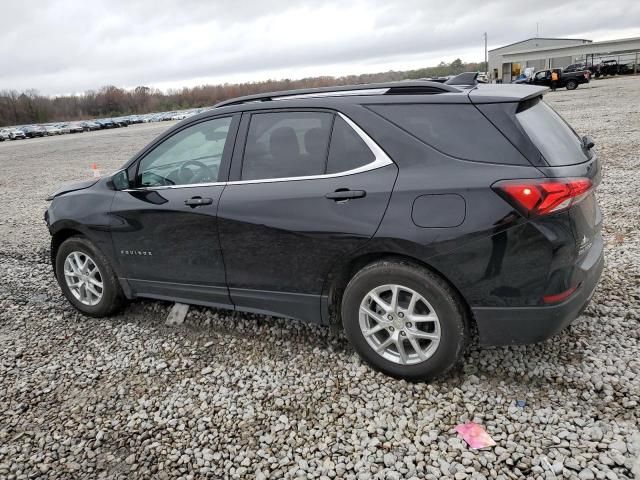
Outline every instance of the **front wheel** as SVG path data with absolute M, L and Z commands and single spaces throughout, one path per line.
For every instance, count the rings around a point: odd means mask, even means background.
M 441 278 L 424 268 L 406 262 L 384 260 L 366 266 L 354 276 L 346 288 L 342 302 L 342 316 L 345 332 L 357 353 L 374 368 L 388 375 L 412 381 L 429 380 L 444 374 L 452 368 L 461 357 L 469 336 L 465 308 L 455 291 Z
M 77 236 L 65 240 L 60 246 L 56 255 L 56 274 L 57 280 L 65 296 L 74 307 L 83 313 L 95 317 L 102 317 L 112 314 L 120 308 L 124 300 L 124 296 L 117 278 L 105 256 L 86 238 Z
M 578 85 L 577 81 L 573 80 L 569 80 L 566 85 L 566 89 L 569 90 L 575 90 L 578 86 Z

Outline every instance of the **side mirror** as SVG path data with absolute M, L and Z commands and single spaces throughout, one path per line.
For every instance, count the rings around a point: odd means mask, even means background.
M 592 149 L 595 145 L 595 143 L 591 137 L 586 135 L 582 138 L 582 140 L 583 146 L 588 150 Z
M 128 176 L 126 168 L 125 170 L 121 170 L 113 174 L 107 183 L 108 187 L 112 189 L 117 191 L 124 190 L 130 187 Z

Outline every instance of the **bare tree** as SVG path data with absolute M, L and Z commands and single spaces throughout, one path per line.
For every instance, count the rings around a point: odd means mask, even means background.
M 465 71 L 481 71 L 481 64 L 475 63 L 464 64 L 459 58 L 450 63 L 441 62 L 438 66 L 408 71 L 394 71 L 337 77 L 325 76 L 303 78 L 296 80 L 286 79 L 234 84 L 210 85 L 202 85 L 191 88 L 173 89 L 165 92 L 145 86 L 139 86 L 132 90 L 127 90 L 111 85 L 104 86 L 97 91 L 90 90 L 81 95 L 72 95 L 52 97 L 44 96 L 35 90 L 27 90 L 21 93 L 14 90 L 0 92 L 0 126 L 117 116 L 135 113 L 143 113 L 210 106 L 229 98 L 250 94 L 299 88 L 306 88 L 402 80 L 456 74 Z

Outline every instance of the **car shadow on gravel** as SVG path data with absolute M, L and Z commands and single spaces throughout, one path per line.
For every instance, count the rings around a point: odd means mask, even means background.
M 128 305 L 117 317 L 111 317 L 110 321 L 132 322 L 150 327 L 163 335 L 176 334 L 194 341 L 205 342 L 231 338 L 237 341 L 252 340 L 247 346 L 252 356 L 263 355 L 285 359 L 299 353 L 313 355 L 313 350 L 319 348 L 344 357 L 355 355 L 342 331 L 289 319 L 196 306 L 191 306 L 184 324 L 179 326 L 165 326 L 165 320 L 173 303 L 168 302 L 137 300 Z M 523 385 L 523 390 L 549 385 L 549 379 L 542 372 L 571 366 L 579 367 L 584 358 L 579 341 L 570 328 L 540 344 L 497 347 L 479 346 L 475 343 L 470 346 L 463 358 L 447 375 L 431 382 L 435 386 L 449 388 L 462 386 L 471 374 L 486 377 L 488 385 L 497 385 L 501 382 Z M 287 351 L 271 346 L 282 341 L 283 337 L 287 339 Z
M 327 348 L 334 352 L 349 354 L 351 349 L 346 338 L 341 330 L 319 325 L 284 318 L 191 305 L 183 326 L 166 326 L 165 322 L 173 303 L 161 301 L 150 301 L 141 299 L 132 302 L 117 316 L 151 326 L 161 332 L 178 332 L 182 335 L 191 339 L 206 339 L 208 335 L 229 336 L 239 339 L 259 339 L 267 344 L 286 339 L 305 348 Z

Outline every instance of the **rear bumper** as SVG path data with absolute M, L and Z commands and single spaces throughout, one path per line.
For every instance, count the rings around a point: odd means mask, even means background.
M 558 333 L 572 322 L 587 306 L 592 297 L 601 275 L 604 265 L 603 254 L 600 250 L 597 260 L 585 274 L 579 288 L 565 301 L 555 305 L 531 307 L 493 308 L 477 307 L 472 309 L 477 324 L 480 344 L 489 345 L 529 344 L 542 341 Z

